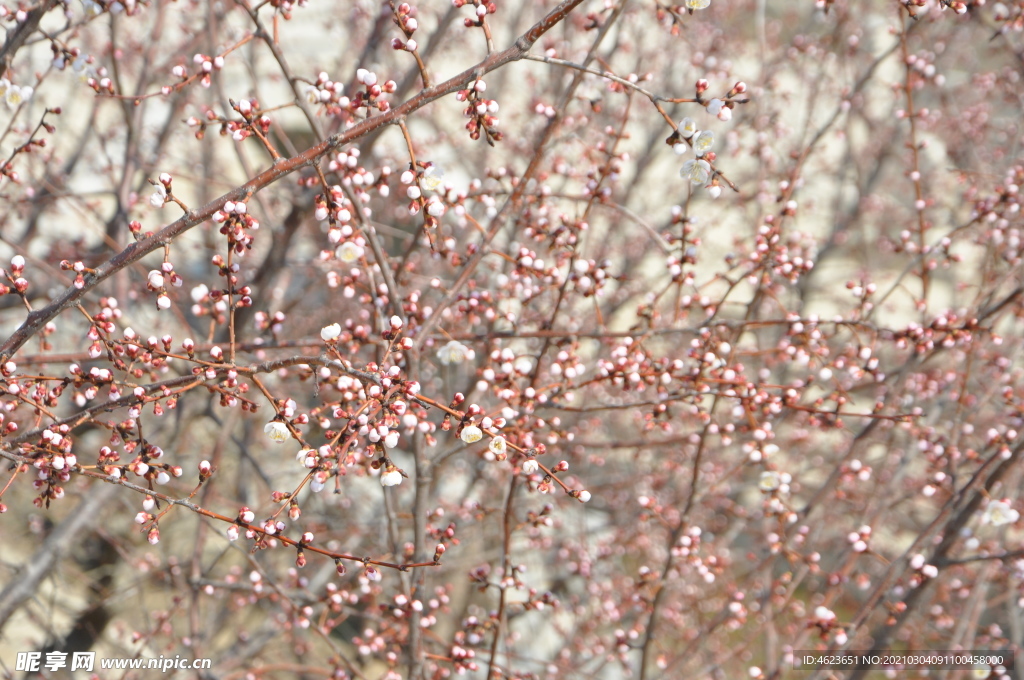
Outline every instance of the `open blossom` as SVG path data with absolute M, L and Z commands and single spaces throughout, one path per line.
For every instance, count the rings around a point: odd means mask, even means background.
M 338 322 L 330 325 L 323 327 L 320 334 L 322 339 L 326 342 L 330 342 L 336 340 L 341 334 L 341 326 Z
M 777 471 L 766 471 L 761 474 L 758 485 L 761 490 L 765 492 L 770 492 L 780 488 L 782 481 L 782 475 Z
M 279 421 L 273 421 L 266 424 L 264 428 L 265 434 L 273 441 L 277 443 L 282 443 L 288 439 L 290 434 L 286 425 Z
M 692 143 L 696 155 L 701 156 L 710 150 L 714 143 L 714 133 L 711 131 L 705 130 L 696 135 Z
M 507 453 L 507 442 L 505 438 L 501 436 L 497 436 L 492 439 L 488 447 L 490 451 L 496 455 L 502 455 Z
M 29 99 L 32 95 L 34 91 L 32 87 L 28 86 L 24 86 L 20 87 L 16 85 L 10 84 L 7 88 L 4 96 L 7 106 L 12 109 L 16 108 Z
M 694 119 L 688 117 L 679 122 L 679 132 L 682 137 L 686 139 L 689 139 L 695 135 L 698 131 L 697 125 Z
M 470 425 L 462 429 L 460 437 L 465 443 L 474 443 L 482 439 L 483 433 L 481 429 L 474 425 Z
M 680 176 L 685 179 L 689 179 L 693 184 L 704 184 L 709 180 L 711 169 L 710 164 L 704 160 L 691 160 L 684 163 L 680 171 Z
M 444 170 L 437 166 L 431 165 L 424 170 L 421 179 L 420 184 L 424 189 L 432 191 L 438 190 L 441 186 L 444 179 Z
M 707 8 L 710 4 L 710 0 L 686 0 L 685 4 L 686 8 L 692 10 L 699 9 L 703 9 Z
M 163 184 L 157 184 L 153 193 L 150 197 L 149 201 L 152 206 L 157 208 L 161 207 L 165 204 L 167 196 L 167 191 Z
M 336 253 L 341 262 L 350 263 L 357 261 L 364 254 L 364 249 L 355 243 L 347 241 L 338 247 Z
M 460 363 L 470 357 L 471 352 L 466 346 L 456 340 L 452 340 L 438 350 L 437 355 L 440 362 L 445 365 L 456 364 Z
M 1015 523 L 1019 519 L 1020 515 L 1018 511 L 1012 508 L 1009 502 L 1004 500 L 997 501 L 992 499 L 988 504 L 982 518 L 983 523 L 998 526 Z
M 537 472 L 539 468 L 539 463 L 535 459 L 531 458 L 523 462 L 522 466 L 522 470 L 524 474 L 531 474 Z

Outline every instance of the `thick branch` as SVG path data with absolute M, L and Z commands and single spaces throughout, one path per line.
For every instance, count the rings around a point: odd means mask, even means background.
M 24 44 L 27 39 L 37 28 L 43 16 L 58 4 L 57 0 L 43 0 L 40 4 L 28 11 L 24 20 L 12 30 L 0 51 L 0 68 L 5 71 L 9 68 L 15 54 Z

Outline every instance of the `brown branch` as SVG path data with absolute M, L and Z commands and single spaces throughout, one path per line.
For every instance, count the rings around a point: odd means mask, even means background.
M 13 31 L 0 49 L 0 70 L 5 71 L 10 68 L 11 62 L 16 53 L 24 44 L 28 38 L 37 28 L 43 16 L 58 4 L 58 0 L 44 0 L 27 12 L 25 18 Z

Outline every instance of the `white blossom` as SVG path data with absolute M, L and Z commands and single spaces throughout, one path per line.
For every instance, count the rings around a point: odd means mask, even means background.
M 705 130 L 696 135 L 696 136 L 692 143 L 696 155 L 701 156 L 710 150 L 713 145 L 715 140 L 713 131 Z
M 149 201 L 152 206 L 156 208 L 162 207 L 166 203 L 167 194 L 166 189 L 163 184 L 157 184 L 153 193 L 150 197 Z
M 490 452 L 494 453 L 496 455 L 502 455 L 507 453 L 507 440 L 502 436 L 496 436 L 491 441 L 488 447 Z
M 478 441 L 483 437 L 483 433 L 481 429 L 474 425 L 468 425 L 461 431 L 460 438 L 466 443 L 474 443 Z
M 425 189 L 431 191 L 437 191 L 441 186 L 444 179 L 444 173 L 443 169 L 435 165 L 431 165 L 426 168 L 423 173 L 419 184 Z
M 382 486 L 387 487 L 399 485 L 402 481 L 403 477 L 400 471 L 395 466 L 390 466 L 385 472 L 381 474 L 380 479 Z
M 522 466 L 522 470 L 524 474 L 531 474 L 537 472 L 539 468 L 539 463 L 535 459 L 531 458 L 523 462 Z
M 990 500 L 983 515 L 982 519 L 983 523 L 998 526 L 1015 523 L 1019 518 L 1020 514 L 1017 510 L 1013 509 L 1009 502 L 1004 500 Z
M 688 139 L 694 136 L 698 131 L 697 125 L 694 119 L 688 117 L 679 122 L 679 132 L 683 138 Z
M 758 485 L 761 490 L 765 492 L 769 492 L 774 491 L 780 488 L 782 481 L 782 475 L 776 471 L 766 471 L 761 474 Z
M 336 254 L 342 262 L 349 263 L 357 261 L 364 254 L 364 249 L 354 242 L 347 241 L 337 248 Z
M 8 107 L 12 109 L 16 108 L 26 101 L 31 98 L 34 90 L 29 86 L 24 86 L 20 87 L 12 84 L 7 89 L 5 95 L 5 100 Z
M 323 327 L 320 334 L 322 339 L 326 342 L 330 342 L 336 340 L 341 334 L 341 326 L 338 322 L 330 325 Z
M 273 441 L 277 443 L 282 443 L 288 439 L 290 435 L 289 431 L 286 425 L 279 421 L 273 421 L 266 424 L 264 428 L 264 433 Z
M 685 179 L 689 179 L 693 184 L 704 184 L 709 180 L 711 169 L 710 164 L 704 160 L 691 160 L 684 163 L 680 171 L 680 176 Z
M 464 345 L 456 340 L 452 340 L 438 350 L 437 355 L 440 362 L 445 365 L 458 364 L 470 357 L 470 350 Z

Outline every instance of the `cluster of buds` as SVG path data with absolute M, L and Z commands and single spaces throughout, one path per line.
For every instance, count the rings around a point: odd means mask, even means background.
M 574 261 L 568 280 L 573 283 L 576 290 L 585 297 L 589 297 L 601 294 L 605 285 L 611 280 L 617 278 L 607 272 L 612 264 L 610 260 L 603 260 L 599 262 L 580 258 Z
M 910 587 L 917 587 L 927 579 L 932 579 L 937 577 L 939 572 L 937 567 L 927 563 L 923 554 L 915 554 L 911 559 L 909 565 L 916 573 L 911 576 L 909 584 Z
M 191 293 L 194 301 L 200 302 L 208 300 L 210 304 L 209 309 L 219 323 L 223 323 L 230 302 L 237 308 L 251 307 L 253 303 L 251 296 L 253 289 L 249 286 L 239 286 L 240 281 L 238 275 L 240 268 L 237 262 L 228 265 L 219 253 L 211 258 L 211 263 L 219 269 L 218 274 L 228 280 L 229 289 L 215 289 L 207 291 L 205 285 L 197 286 Z M 275 325 L 279 325 L 283 313 L 275 312 L 274 317 Z M 221 350 L 215 346 L 212 351 L 215 355 Z M 233 292 L 237 297 L 233 300 L 229 297 Z M 202 305 L 194 305 L 193 309 L 198 306 L 202 309 Z
M 246 232 L 246 230 L 259 230 L 259 222 L 251 215 L 247 213 L 247 205 L 243 202 L 227 201 L 222 208 L 214 213 L 212 217 L 213 222 L 221 224 L 220 232 L 228 237 L 229 247 L 239 254 L 244 254 L 245 250 L 251 248 L 254 237 Z
M 77 274 L 73 284 L 76 288 L 80 289 L 85 286 L 85 275 L 94 273 L 93 269 L 88 267 L 81 261 L 76 261 L 72 262 L 67 260 L 60 261 L 60 269 L 67 271 L 73 271 Z M 11 292 L 4 287 L 0 288 L 4 293 Z M 18 290 L 17 286 L 14 288 L 20 292 L 25 292 L 22 290 Z M 27 280 L 24 287 L 27 289 Z
M 159 177 L 157 182 L 149 180 L 155 189 L 149 200 L 151 206 L 155 208 L 159 208 L 173 198 L 172 187 L 172 177 L 167 173 L 162 173 Z
M 315 83 L 307 86 L 305 96 L 308 103 L 315 105 L 323 104 L 328 108 L 328 112 L 335 115 L 349 106 L 349 99 L 343 95 L 345 85 L 341 82 L 331 80 L 328 73 L 321 71 Z
M 22 295 L 28 290 L 29 284 L 28 280 L 23 277 L 26 262 L 24 257 L 20 255 L 14 255 L 11 260 L 11 267 L 10 271 L 0 269 L 0 276 L 7 281 L 10 285 L 0 284 L 0 295 L 10 294 L 13 290 Z M 66 269 L 64 265 L 66 261 L 61 263 L 62 267 Z
M 754 249 L 748 256 L 750 262 L 755 263 L 766 273 L 785 279 L 792 283 L 798 280 L 800 276 L 812 270 L 815 264 L 813 257 L 815 250 L 813 239 L 799 232 L 787 231 L 784 238 L 777 220 L 770 215 L 765 218 L 765 224 L 758 227 Z M 784 208 L 795 212 L 798 206 L 794 200 Z M 758 285 L 758 278 L 750 278 L 751 283 Z M 875 284 L 869 284 L 872 293 Z
M 99 67 L 93 75 L 88 76 L 85 81 L 87 86 L 94 90 L 97 94 L 104 95 L 116 95 L 112 79 L 107 74 L 107 69 L 104 67 Z
M 193 61 L 200 79 L 200 83 L 202 87 L 207 88 L 211 86 L 211 74 L 215 71 L 219 71 L 224 67 L 225 61 L 223 56 L 210 57 L 201 53 L 196 53 L 193 57 Z M 184 65 L 176 65 L 172 70 L 173 75 L 184 81 L 189 77 Z
M 230 134 L 234 141 L 239 142 L 253 135 L 258 133 L 264 136 L 268 133 L 272 121 L 269 117 L 258 112 L 259 102 L 255 99 L 244 99 L 236 103 L 230 99 L 229 102 L 233 109 L 242 116 L 243 121 L 227 121 L 221 128 L 221 135 Z
M 732 116 L 732 110 L 737 103 L 747 103 L 747 99 L 737 98 L 748 90 L 745 82 L 739 81 L 733 86 L 724 97 L 705 99 L 704 94 L 710 86 L 709 82 L 705 79 L 699 79 L 695 86 L 697 102 L 705 106 L 708 113 L 717 117 L 722 121 L 730 121 Z
M 468 89 L 461 90 L 456 93 L 456 100 L 468 102 L 463 114 L 469 119 L 466 125 L 472 139 L 480 139 L 482 132 L 486 141 L 492 146 L 503 138 L 503 134 L 496 129 L 500 121 L 493 115 L 498 112 L 499 106 L 496 101 L 483 98 L 483 94 L 486 90 L 486 83 L 481 79 L 474 80 Z
M 197 128 L 195 135 L 196 139 L 201 140 L 204 138 L 206 129 L 209 125 L 215 123 L 219 118 L 217 114 L 212 108 L 203 106 L 203 119 L 195 116 L 190 116 L 186 121 L 186 126 Z
M 400 177 L 402 184 L 407 185 L 406 194 L 410 201 L 408 208 L 411 216 L 424 212 L 424 227 L 428 229 L 436 228 L 439 224 L 439 219 L 447 212 L 447 206 L 442 198 L 444 173 L 440 167 L 430 163 L 423 163 L 417 162 L 418 167 L 412 167 L 404 172 Z M 428 196 L 424 192 L 434 192 Z
M 479 667 L 475 660 L 475 649 L 465 647 L 457 643 L 451 646 L 448 655 L 456 674 L 463 675 L 468 671 L 473 672 L 477 671 Z
M 317 195 L 315 201 L 315 216 L 318 221 L 329 221 L 330 225 L 329 239 L 332 244 L 340 242 L 344 237 L 352 236 L 353 230 L 349 223 L 352 221 L 354 207 L 345 196 L 342 187 L 334 184 L 330 189 L 330 195 L 326 199 L 324 195 Z
M 495 2 L 486 0 L 452 0 L 453 7 L 460 8 L 466 5 L 471 5 L 475 7 L 476 18 L 472 19 L 468 18 L 464 20 L 464 24 L 467 28 L 482 27 L 484 23 L 485 17 L 489 14 L 494 14 L 497 10 L 497 6 Z
M 94 57 L 83 54 L 79 47 L 64 47 L 54 42 L 50 45 L 53 56 L 53 66 L 58 70 L 64 71 L 70 63 L 72 67 L 73 71 L 80 74 L 84 73 L 87 66 L 95 63 Z
M 405 37 L 404 41 L 397 38 L 392 41 L 392 48 L 396 50 L 402 50 L 412 52 L 416 51 L 418 45 L 413 35 L 418 28 L 418 21 L 415 17 L 417 12 L 416 8 L 407 3 L 403 2 L 395 8 L 395 12 L 394 21 L 402 31 Z
M 154 482 L 161 485 L 169 483 L 172 478 L 182 477 L 183 471 L 180 466 L 165 464 L 160 464 L 152 462 L 163 453 L 158 447 L 149 446 L 146 450 L 127 465 L 120 468 L 122 474 L 116 475 L 122 477 L 126 471 L 132 473 L 136 476 L 144 479 L 148 482 Z
M 162 310 L 167 309 L 171 306 L 171 301 L 167 293 L 166 287 L 168 283 L 174 287 L 180 287 L 183 283 L 183 278 L 175 272 L 173 264 L 168 261 L 164 261 L 161 265 L 160 269 L 151 270 L 147 277 L 147 288 L 151 291 L 158 293 L 157 304 L 157 308 Z
M 393 80 L 387 80 L 381 85 L 376 74 L 361 67 L 357 72 L 357 80 L 363 85 L 365 89 L 356 93 L 351 102 L 351 108 L 355 110 L 362 108 L 374 108 L 383 113 L 390 110 L 390 102 L 380 97 L 384 94 L 394 93 L 397 89 L 397 83 Z

